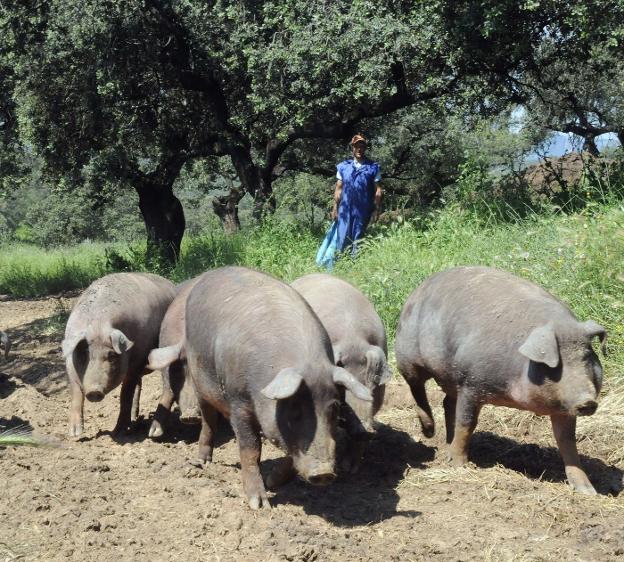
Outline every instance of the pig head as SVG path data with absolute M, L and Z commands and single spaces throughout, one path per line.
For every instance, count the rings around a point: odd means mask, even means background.
M 525 376 L 513 383 L 511 391 L 512 397 L 522 405 L 540 415 L 548 415 L 559 412 L 572 416 L 584 416 L 594 414 L 598 405 L 597 401 L 602 385 L 603 372 L 601 364 L 590 343 L 596 336 L 600 339 L 602 351 L 606 354 L 606 341 L 607 333 L 605 328 L 590 320 L 586 322 L 569 322 L 564 325 L 558 325 L 552 321 L 533 329 L 518 350 L 520 354 L 529 360 L 525 367 Z
M 355 376 L 371 393 L 373 400 L 363 400 L 346 388 L 345 393 L 345 401 L 346 407 L 343 411 L 348 432 L 352 437 L 361 438 L 367 437 L 374 432 L 373 423 L 374 416 L 380 408 L 384 398 L 385 384 L 391 380 L 392 374 L 387 362 L 385 353 L 380 347 L 362 342 L 362 345 L 345 347 L 334 346 L 334 355 L 336 364 L 343 367 Z
M 99 327 L 89 327 L 74 334 L 69 334 L 62 342 L 63 355 L 67 358 L 71 358 L 78 380 L 73 381 L 81 387 L 86 398 L 92 402 L 100 402 L 106 394 L 119 385 L 127 375 L 129 364 L 129 351 L 135 344 L 122 331 L 109 325 Z
M 335 430 L 340 404 L 334 385 L 342 387 L 356 399 L 364 403 L 373 401 L 369 390 L 350 373 L 341 367 L 332 367 L 330 384 L 324 384 L 323 378 L 311 376 L 313 369 L 291 368 L 282 369 L 261 392 L 263 396 L 273 401 L 275 408 L 274 412 L 275 424 L 278 430 L 280 444 L 291 456 L 296 471 L 304 479 L 314 485 L 326 485 L 335 478 L 334 460 L 335 456 Z

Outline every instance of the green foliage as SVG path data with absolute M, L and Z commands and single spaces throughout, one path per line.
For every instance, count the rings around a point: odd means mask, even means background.
M 302 173 L 292 174 L 276 183 L 274 188 L 277 206 L 276 219 L 292 220 L 310 231 L 316 231 L 327 216 L 336 179 L 332 176 L 327 177 L 317 176 L 303 172 Z
M 57 293 L 64 291 L 86 287 L 89 283 L 107 273 L 103 260 L 103 249 L 101 245 L 85 243 L 78 246 L 46 252 L 31 245 L 13 243 L 9 245 L 0 246 L 0 293 L 21 297 L 31 297 Z

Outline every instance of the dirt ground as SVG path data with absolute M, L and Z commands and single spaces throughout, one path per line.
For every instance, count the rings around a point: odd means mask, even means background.
M 0 361 L 0 425 L 30 424 L 37 433 L 57 441 L 57 446 L 36 449 L 27 447 L 0 449 L 0 473 L 3 492 L 0 498 L 0 560 L 253 560 L 271 561 L 358 560 L 408 561 L 413 560 L 624 560 L 624 394 L 609 387 L 595 416 L 579 420 L 579 446 L 587 471 L 599 492 L 597 497 L 580 496 L 568 488 L 547 419 L 503 408 L 485 407 L 472 444 L 470 467 L 450 468 L 445 460 L 440 393 L 429 387 L 435 406 L 437 429 L 434 439 L 423 438 L 407 388 L 397 381 L 389 385 L 388 400 L 378 416 L 378 435 L 371 443 L 361 472 L 352 476 L 342 476 L 328 488 L 315 488 L 297 480 L 271 493 L 273 507 L 270 511 L 250 512 L 243 497 L 236 443 L 226 422 L 222 422 L 213 464 L 200 468 L 195 462 L 198 427 L 181 425 L 174 418 L 164 439 L 158 443 L 147 438 L 147 429 L 160 392 L 160 375 L 146 376 L 137 433 L 115 442 L 109 434 L 118 413 L 118 391 L 98 404 L 86 404 L 84 435 L 76 441 L 65 437 L 69 402 L 60 344 L 69 298 L 0 302 L 0 328 L 9 331 L 15 346 L 8 361 Z M 262 472 L 268 471 L 280 453 L 267 443 L 263 452 Z

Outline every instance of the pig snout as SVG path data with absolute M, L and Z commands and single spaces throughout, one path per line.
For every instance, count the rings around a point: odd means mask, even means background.
M 582 416 L 589 416 L 594 414 L 597 410 L 598 404 L 595 400 L 588 400 L 575 408 L 575 415 Z
M 307 482 L 316 486 L 324 486 L 329 484 L 335 480 L 336 476 L 334 469 L 333 463 L 323 462 L 317 462 L 308 468 L 307 474 L 302 474 Z
M 295 468 L 301 477 L 306 481 L 314 485 L 319 486 L 328 485 L 336 478 L 335 465 L 335 448 L 331 446 L 331 450 L 328 455 L 323 455 L 321 458 L 308 454 L 297 455 L 293 457 Z
M 99 402 L 104 398 L 105 394 L 103 389 L 92 389 L 85 392 L 85 397 L 91 402 Z

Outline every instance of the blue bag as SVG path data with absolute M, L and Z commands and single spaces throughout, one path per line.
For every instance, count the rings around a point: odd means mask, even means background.
M 316 260 L 317 265 L 324 267 L 330 270 L 333 268 L 337 247 L 338 229 L 337 221 L 333 221 L 329 228 L 323 241 L 317 253 Z

